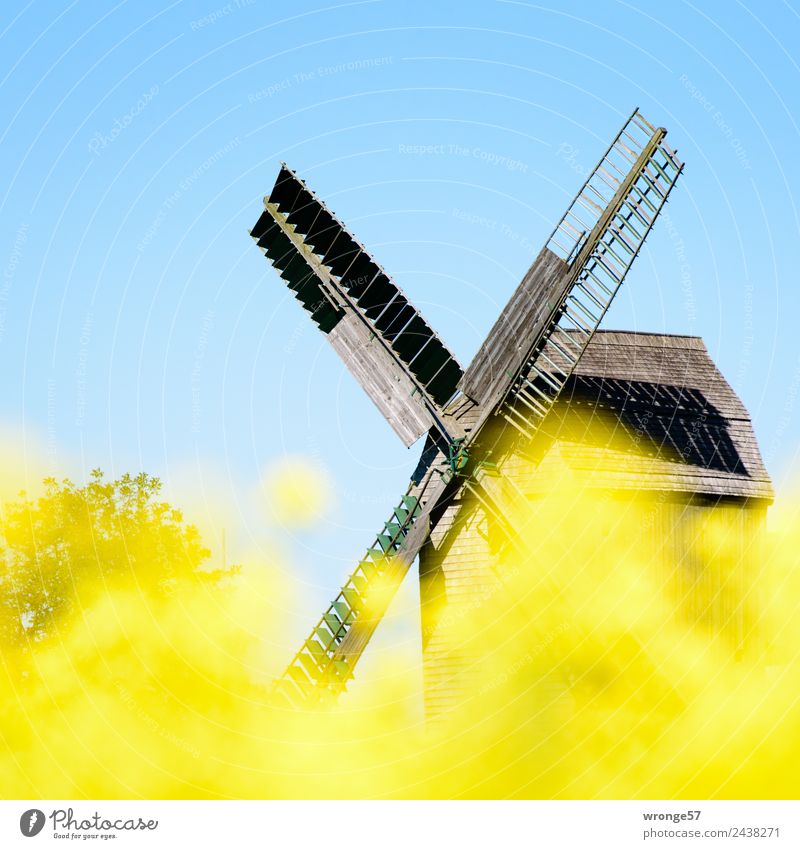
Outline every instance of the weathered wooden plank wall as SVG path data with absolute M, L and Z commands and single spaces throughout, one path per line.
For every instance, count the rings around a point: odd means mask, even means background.
M 651 522 L 644 531 L 655 550 L 661 547 L 663 556 L 654 564 L 653 582 L 672 606 L 672 624 L 697 627 L 722 640 L 726 651 L 738 652 L 759 646 L 762 637 L 758 629 L 760 546 L 765 527 L 765 502 L 736 500 L 716 505 L 674 496 L 653 500 Z M 475 500 L 452 502 L 434 530 L 430 543 L 420 555 L 421 622 L 423 639 L 424 702 L 427 719 L 438 722 L 470 696 L 474 698 L 487 683 L 475 676 L 471 667 L 475 659 L 465 653 L 459 639 L 452 639 L 452 626 L 467 628 L 481 621 L 483 604 L 491 601 L 502 582 L 502 565 L 493 546 L 493 520 Z M 444 533 L 454 527 L 447 549 L 442 548 Z M 581 517 L 575 517 L 577 533 Z

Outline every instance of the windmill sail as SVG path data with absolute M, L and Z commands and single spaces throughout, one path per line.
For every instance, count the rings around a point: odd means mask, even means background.
M 533 268 L 538 270 L 540 297 L 534 298 L 530 313 L 534 320 L 524 341 L 518 340 L 514 351 L 503 359 L 502 372 L 492 375 L 480 397 L 484 412 L 475 430 L 493 413 L 498 413 L 524 436 L 531 437 L 557 397 L 607 311 L 684 167 L 665 140 L 666 129 L 653 127 L 636 109 L 617 135 L 553 231 Z M 487 339 L 483 347 L 491 349 L 505 328 L 499 321 Z M 475 381 L 472 363 L 461 382 L 466 394 Z
M 453 394 L 463 373 L 458 362 L 400 289 L 317 196 L 284 164 L 269 195 L 264 200 L 265 210 L 250 233 L 313 320 L 407 447 L 441 421 L 442 408 Z
M 463 379 L 461 390 L 480 405 L 477 421 L 464 438 L 451 444 L 447 457 L 440 449 L 418 482 L 414 481 L 377 541 L 299 651 L 276 686 L 291 702 L 341 692 L 397 588 L 429 535 L 436 508 L 461 486 L 481 494 L 482 456 L 488 455 L 494 445 L 481 444 L 489 418 L 498 415 L 525 437 L 533 436 L 586 348 L 682 171 L 683 165 L 664 140 L 667 131 L 650 125 L 637 110 L 631 115 L 569 207 L 526 276 Z M 512 321 L 519 315 L 526 316 L 525 336 L 514 335 Z M 472 455 L 462 472 L 468 449 Z
M 448 480 L 439 476 L 433 465 L 420 484 L 413 481 L 336 597 L 313 628 L 275 686 L 276 692 L 291 704 L 322 699 L 341 692 L 352 675 L 356 664 L 401 582 L 428 537 L 431 514 L 447 488 Z

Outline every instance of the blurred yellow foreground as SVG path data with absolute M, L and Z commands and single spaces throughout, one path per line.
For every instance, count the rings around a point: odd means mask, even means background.
M 220 588 L 184 575 L 157 593 L 142 572 L 106 579 L 72 573 L 69 580 L 89 582 L 46 639 L 5 640 L 0 655 L 0 793 L 7 798 L 387 797 L 574 798 L 797 798 L 800 794 L 800 614 L 800 513 L 797 502 L 775 504 L 769 530 L 744 578 L 721 521 L 697 534 L 708 571 L 689 594 L 677 592 L 680 563 L 671 563 L 648 531 L 653 507 L 646 499 L 599 497 L 574 480 L 559 485 L 515 522 L 525 528 L 525 547 L 504 557 L 502 586 L 473 617 L 455 617 L 450 625 L 475 661 L 470 670 L 471 696 L 462 708 L 430 728 L 412 708 L 398 676 L 381 675 L 392 684 L 365 685 L 328 712 L 290 712 L 268 707 L 268 673 L 275 674 L 289 658 L 281 634 L 281 604 L 287 593 L 275 564 L 247 566 Z M 719 610 L 732 611 L 747 625 L 744 647 L 729 637 Z

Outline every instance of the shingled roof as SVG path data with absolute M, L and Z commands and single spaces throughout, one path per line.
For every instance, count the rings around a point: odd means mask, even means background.
M 598 331 L 562 392 L 559 403 L 541 427 L 543 454 L 554 453 L 571 468 L 578 470 L 598 470 L 604 484 L 628 488 L 772 500 L 773 491 L 746 408 L 712 361 L 700 337 L 620 331 Z M 599 436 L 595 429 L 581 432 L 568 426 L 568 411 L 584 413 L 583 417 L 604 423 Z

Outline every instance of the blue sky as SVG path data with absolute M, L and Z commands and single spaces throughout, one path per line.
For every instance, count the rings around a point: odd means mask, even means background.
M 283 159 L 300 172 L 386 267 L 466 365 L 588 170 L 634 106 L 663 127 L 686 162 L 686 173 L 603 326 L 700 335 L 752 414 L 768 467 L 779 484 L 796 458 L 800 429 L 797 256 L 799 212 L 792 191 L 800 185 L 800 6 L 785 2 L 570 3 L 482 2 L 463 4 L 385 0 L 337 4 L 210 0 L 206 2 L 3 3 L 0 66 L 2 105 L 0 344 L 3 368 L 0 420 L 4 432 L 19 435 L 26 464 L 79 477 L 97 465 L 114 474 L 142 469 L 162 477 L 174 497 L 196 511 L 214 543 L 226 525 L 234 552 L 264 549 L 276 542 L 315 601 L 327 598 L 404 487 L 417 450 L 405 451 L 247 236 Z M 309 456 L 328 470 L 337 501 L 313 528 L 286 534 L 271 526 L 254 498 L 263 469 L 285 453 Z

